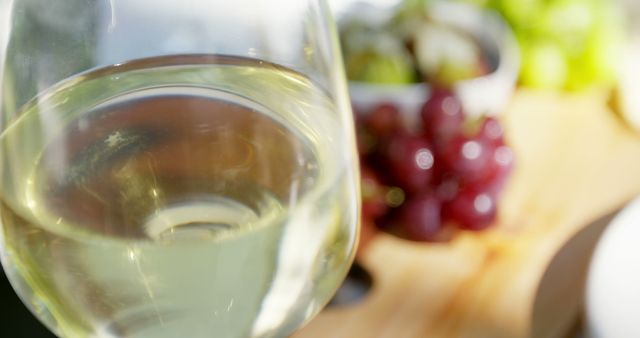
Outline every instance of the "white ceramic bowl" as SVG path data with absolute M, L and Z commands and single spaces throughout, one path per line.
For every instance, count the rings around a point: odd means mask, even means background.
M 635 338 L 640 337 L 640 196 L 624 208 L 610 223 L 599 241 L 593 256 L 588 274 L 586 292 L 586 336 L 592 338 Z
M 480 44 L 487 56 L 493 72 L 483 76 L 459 82 L 454 89 L 462 101 L 468 115 L 472 116 L 489 115 L 494 115 L 503 111 L 514 91 L 520 67 L 520 55 L 517 42 L 511 29 L 498 13 L 469 5 L 445 2 L 435 2 L 432 6 L 429 14 L 432 20 L 459 28 L 471 34 Z M 418 111 L 421 105 L 429 98 L 431 89 L 428 84 L 422 83 L 411 85 L 377 85 L 365 83 L 351 82 L 349 87 L 352 101 L 356 109 L 366 111 L 384 101 L 394 103 L 406 112 Z M 365 9 L 363 4 L 355 4 L 350 10 L 366 11 L 370 14 L 373 10 L 370 5 Z M 389 12 L 389 8 L 378 7 L 379 11 Z

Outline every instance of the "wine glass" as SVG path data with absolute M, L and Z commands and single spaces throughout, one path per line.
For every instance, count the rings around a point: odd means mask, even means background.
M 352 121 L 335 30 L 327 4 L 320 0 L 95 0 L 0 0 L 1 133 L 0 138 L 0 200 L 2 264 L 14 288 L 33 313 L 56 335 L 68 338 L 285 337 L 318 312 L 340 285 L 353 258 L 359 214 L 357 160 Z

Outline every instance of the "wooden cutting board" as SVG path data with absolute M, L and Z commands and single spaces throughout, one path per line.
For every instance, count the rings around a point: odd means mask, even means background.
M 607 224 L 606 220 L 594 221 L 620 207 L 640 192 L 640 135 L 631 131 L 607 106 L 607 95 L 601 92 L 592 92 L 576 95 L 520 91 L 515 96 L 507 112 L 502 116 L 509 141 L 517 156 L 517 165 L 502 200 L 498 224 L 490 231 L 477 234 L 462 234 L 449 244 L 422 244 L 405 241 L 386 234 L 378 234 L 360 254 L 358 261 L 373 276 L 374 284 L 367 296 L 357 304 L 328 308 L 298 333 L 294 338 L 383 338 L 470 337 L 474 338 L 563 337 L 575 322 L 581 301 L 581 287 L 590 250 L 601 230 L 586 231 L 589 224 L 599 224 L 600 230 Z M 576 245 L 564 245 L 572 238 L 583 238 L 590 233 L 592 238 Z

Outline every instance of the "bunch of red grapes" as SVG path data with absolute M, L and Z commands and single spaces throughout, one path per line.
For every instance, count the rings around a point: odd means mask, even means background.
M 361 157 L 363 204 L 362 216 L 364 227 L 373 225 L 402 237 L 419 241 L 446 241 L 456 229 L 476 231 L 486 229 L 494 223 L 497 213 L 497 203 L 513 165 L 514 158 L 512 150 L 505 143 L 503 130 L 498 120 L 488 116 L 474 122 L 466 118 L 461 102 L 449 89 L 434 89 L 430 98 L 421 108 L 418 126 L 406 127 L 398 108 L 391 104 L 381 104 L 367 113 L 357 112 L 359 150 Z

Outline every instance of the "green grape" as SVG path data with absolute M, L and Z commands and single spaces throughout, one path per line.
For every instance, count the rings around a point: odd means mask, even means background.
M 393 37 L 384 35 L 372 35 L 368 37 L 370 44 L 365 46 L 358 50 L 350 50 L 346 53 L 345 60 L 348 80 L 354 81 L 384 84 L 407 84 L 415 81 L 415 75 L 414 66 L 411 57 L 402 44 L 395 40 Z
M 390 29 L 389 22 L 372 20 L 368 21 L 358 16 L 363 13 L 357 13 L 347 22 L 342 25 L 341 34 L 341 40 L 343 48 L 347 78 L 352 81 L 386 84 L 407 84 L 415 81 L 415 71 L 412 56 L 405 46 L 402 39 Z
M 480 7 L 486 8 L 490 7 L 491 3 L 491 0 L 453 0 L 456 2 L 466 3 Z
M 489 0 L 464 0 L 465 2 L 474 4 L 475 5 L 482 7 L 486 7 L 489 6 L 490 2 Z
M 430 81 L 446 86 L 452 85 L 456 82 L 474 77 L 480 75 L 479 60 L 480 62 L 482 52 L 477 42 L 473 39 L 471 35 L 465 34 L 448 26 L 431 23 L 427 24 L 423 24 L 415 33 L 415 40 L 414 52 L 416 57 L 418 68 L 423 75 Z
M 582 53 L 585 45 L 590 37 L 591 31 L 598 14 L 595 10 L 595 3 L 591 1 L 581 0 L 559 0 L 551 3 L 546 7 L 540 19 L 540 24 L 535 27 L 536 34 L 553 40 L 557 43 L 570 55 L 578 55 Z
M 586 47 L 585 54 L 585 58 L 589 65 L 601 80 L 610 81 L 616 76 L 617 68 L 622 55 L 626 37 L 624 16 L 618 8 L 611 6 L 609 9 L 604 11 L 601 19 L 594 28 L 594 32 Z
M 517 27 L 522 28 L 531 26 L 535 24 L 535 20 L 539 17 L 543 8 L 543 1 L 537 0 L 497 0 L 496 7 L 510 24 Z
M 521 81 L 523 85 L 536 88 L 556 89 L 557 90 L 564 89 L 567 80 L 568 72 L 568 66 L 567 59 L 561 48 L 549 41 L 542 40 L 530 43 L 523 51 L 523 65 L 521 77 Z
M 371 54 L 370 59 L 366 63 L 362 72 L 353 80 L 381 84 L 406 84 L 414 82 L 414 73 L 412 65 L 403 57 L 396 55 Z
M 618 65 L 622 55 L 626 36 L 625 31 L 625 23 L 624 16 L 619 7 L 613 6 L 603 2 L 597 9 L 598 16 L 590 28 L 589 37 L 584 46 L 582 54 L 572 62 L 571 70 L 567 85 L 569 90 L 577 90 L 596 85 L 609 85 L 613 83 L 617 77 Z
M 523 85 L 532 87 L 562 90 L 578 90 L 594 85 L 611 84 L 615 77 L 616 69 L 624 42 L 624 18 L 617 3 L 604 0 L 549 0 L 545 2 L 528 0 L 496 0 L 499 4 L 498 8 L 512 24 L 523 54 L 521 81 Z
M 428 10 L 429 0 L 404 0 L 395 11 L 394 15 L 387 24 L 387 29 L 396 36 L 405 41 L 411 41 L 414 33 L 424 21 Z

